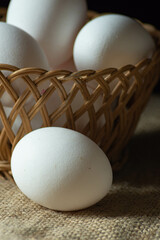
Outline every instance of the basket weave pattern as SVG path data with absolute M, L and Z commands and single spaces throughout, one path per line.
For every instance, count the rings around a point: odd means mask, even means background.
M 0 98 L 6 92 L 14 102 L 11 111 L 7 117 L 4 107 L 0 101 L 0 120 L 2 124 L 2 128 L 0 134 L 0 175 L 6 178 L 11 178 L 10 163 L 11 154 L 17 142 L 27 133 L 34 129 L 32 123 L 37 116 L 41 121 L 39 127 L 56 126 L 60 126 L 76 130 L 83 133 L 97 143 L 106 153 L 111 163 L 114 170 L 119 169 L 122 164 L 120 156 L 124 148 L 133 134 L 140 116 L 160 76 L 160 59 L 159 32 L 153 28 L 151 32 L 156 42 L 157 48 L 152 59 L 144 59 L 136 65 L 127 65 L 119 69 L 114 68 L 110 68 L 98 71 L 87 70 L 76 72 L 71 72 L 66 70 L 48 71 L 36 68 L 30 68 L 18 69 L 17 67 L 4 64 L 0 64 Z M 24 83 L 26 87 L 21 95 L 18 94 L 13 86 L 14 81 L 20 81 Z M 15 133 L 13 126 L 19 118 L 21 123 Z M 47 83 L 48 87 L 43 92 L 39 90 L 43 83 Z M 33 99 L 32 104 L 27 104 L 28 99 Z M 9 75 L 4 75 L 7 70 Z M 53 101 L 52 105 L 47 104 Z

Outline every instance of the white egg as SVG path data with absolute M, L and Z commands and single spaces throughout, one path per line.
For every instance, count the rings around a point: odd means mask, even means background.
M 75 64 L 72 56 L 70 59 L 56 67 L 53 68 L 53 70 L 67 70 L 72 72 L 76 72 L 77 70 L 75 66 Z
M 6 23 L 0 21 L 0 62 L 6 64 L 12 65 L 18 67 L 18 68 L 33 67 L 44 68 L 42 69 L 48 70 L 49 66 L 48 61 L 44 52 L 40 46 L 34 38 L 24 31 L 16 27 Z M 28 87 L 22 79 L 18 79 L 14 81 L 13 81 L 11 85 L 15 90 L 18 95 L 21 95 L 25 89 L 26 88 Z M 2 102 L 4 106 L 8 106 L 9 107 L 13 106 L 14 101 L 13 100 L 7 91 L 1 96 L 1 102 Z M 6 71 L 3 71 L 4 75 L 6 76 L 13 72 Z M 47 86 L 42 84 L 39 90 L 40 90 Z
M 139 22 L 127 16 L 122 15 L 118 14 L 107 14 L 98 17 L 85 24 L 78 34 L 75 41 L 73 50 L 73 54 L 76 67 L 79 70 L 90 69 L 99 70 L 111 67 L 119 68 L 125 65 L 130 64 L 135 64 L 144 58 L 150 58 L 155 50 L 155 43 L 150 35 L 143 27 Z
M 56 210 L 65 211 L 70 211 L 84 209 L 96 203 L 106 196 L 106 195 L 110 189 L 112 182 L 112 169 L 108 159 L 104 152 L 91 140 L 87 137 L 75 131 L 64 128 L 52 127 L 48 127 L 46 128 L 42 128 L 31 132 L 23 137 L 14 148 L 11 159 L 11 167 L 13 176 L 16 183 L 20 190 L 31 200 L 45 207 Z
M 76 36 L 78 32 L 83 25 L 86 21 L 87 15 L 87 6 L 85 0 L 44 0 L 11 0 L 8 8 L 7 15 L 7 22 L 11 24 L 15 25 L 23 29 L 34 37 L 41 45 L 45 51 L 49 60 L 50 64 L 52 68 L 66 61 L 70 58 L 72 54 L 73 44 Z

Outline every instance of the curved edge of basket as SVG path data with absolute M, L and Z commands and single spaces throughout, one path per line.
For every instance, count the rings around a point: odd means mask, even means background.
M 36 74 L 41 75 L 44 77 L 50 77 L 48 76 L 54 77 L 54 76 L 60 79 L 61 79 L 62 75 L 66 80 L 81 79 L 83 80 L 92 78 L 107 74 L 115 75 L 121 72 L 127 71 L 130 70 L 134 71 L 134 68 L 142 67 L 143 65 L 145 66 L 149 66 L 148 70 L 149 69 L 154 65 L 159 64 L 160 66 L 160 31 L 153 26 L 154 25 L 147 24 L 143 24 L 145 28 L 148 30 L 155 40 L 156 44 L 156 49 L 153 55 L 149 60 L 149 58 L 143 59 L 134 66 L 129 64 L 122 67 L 118 69 L 116 68 L 108 68 L 96 71 L 91 69 L 81 71 L 73 72 L 64 69 L 58 70 L 54 70 L 48 71 L 44 69 L 32 67 L 26 68 L 19 68 L 15 66 L 3 63 L 0 64 L 0 72 L 4 71 L 2 70 L 7 70 L 11 72 L 8 78 L 12 78 L 18 76 L 24 76 L 28 74 Z M 7 179 L 12 179 L 11 173 L 10 170 L 10 165 L 6 160 L 2 160 L 0 166 L 0 176 Z M 115 169 L 119 170 L 124 163 L 126 158 L 124 157 L 123 162 L 121 158 L 119 162 L 115 162 Z M 90 12 L 91 17 L 95 16 L 96 12 Z M 0 76 L 0 80 L 1 82 L 1 78 Z M 98 13 L 97 16 L 99 15 Z

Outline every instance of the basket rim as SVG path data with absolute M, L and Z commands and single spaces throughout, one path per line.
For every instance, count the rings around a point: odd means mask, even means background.
M 73 72 L 68 70 L 63 69 L 57 70 L 48 70 L 36 67 L 23 67 L 21 68 L 14 65 L 4 63 L 0 63 L 0 71 L 4 70 L 8 70 L 13 72 L 23 70 L 26 72 L 28 71 L 29 73 L 33 71 L 34 74 L 37 70 L 39 74 L 41 71 L 44 75 L 44 72 L 56 72 L 58 75 L 58 72 L 62 74 L 63 74 L 63 71 L 66 76 L 68 74 L 69 79 L 70 78 L 79 77 L 87 74 L 87 78 L 89 75 L 96 74 L 97 77 L 97 75 L 103 73 L 101 72 L 106 72 L 106 73 L 119 70 L 119 72 L 122 68 L 122 72 L 125 68 L 132 68 L 140 66 L 142 64 L 147 61 L 150 62 L 152 61 L 160 55 L 160 29 L 156 28 L 153 24 L 147 23 L 145 23 L 139 20 L 140 19 L 132 18 L 136 20 L 141 24 L 142 24 L 145 29 L 150 33 L 154 40 L 156 45 L 156 48 L 151 58 L 144 58 L 142 59 L 134 65 L 132 64 L 126 64 L 119 68 L 113 67 L 105 68 L 97 70 L 91 69 L 87 69 Z M 87 14 L 88 14 L 88 18 L 96 18 L 96 17 L 108 14 L 118 14 L 120 13 L 108 12 L 102 12 L 100 13 L 96 11 L 88 9 Z M 7 10 L 7 8 L 5 7 L 0 7 L 2 14 L 6 14 Z
M 18 98 L 13 90 L 13 97 L 15 97 L 15 104 L 8 119 L 4 114 L 3 107 L 0 102 L 0 110 L 4 122 L 6 121 L 6 127 L 0 133 L 3 152 L 0 161 L 0 177 L 2 171 L 9 180 L 10 163 L 7 159 L 10 154 L 10 147 L 14 146 L 22 133 L 28 129 L 29 123 L 36 114 L 36 111 L 42 111 L 41 116 L 46 117 L 45 122 L 55 120 L 62 113 L 67 113 L 67 121 L 71 115 L 71 119 L 68 126 L 72 127 L 72 123 L 82 114 L 84 109 L 90 114 L 89 119 L 91 123 L 87 124 L 85 128 L 86 133 L 92 127 L 96 126 L 96 122 L 103 113 L 108 124 L 106 124 L 101 128 L 96 137 L 96 141 L 98 142 L 103 134 L 105 127 L 108 129 L 106 135 L 102 140 L 102 145 L 108 152 L 111 157 L 112 153 L 117 155 L 123 146 L 127 142 L 133 131 L 139 118 L 139 114 L 141 113 L 160 74 L 160 31 L 150 24 L 144 24 L 145 27 L 148 28 L 156 43 L 156 48 L 151 58 L 145 58 L 134 65 L 128 64 L 119 68 L 108 68 L 97 70 L 88 69 L 74 72 L 62 69 L 58 70 L 50 70 L 34 67 L 19 68 L 13 65 L 2 63 L 0 63 L 0 86 L 3 95 L 4 88 L 10 91 L 10 83 L 20 77 L 28 83 L 31 84 L 30 73 L 39 76 L 34 80 L 35 86 L 49 78 L 53 80 L 44 94 L 40 94 L 35 91 L 36 97 L 36 107 L 34 106 L 27 113 L 23 107 L 23 102 L 29 95 L 31 87 L 26 89 L 23 95 Z M 46 116 L 46 108 L 43 103 L 41 108 L 39 108 L 40 103 L 47 101 L 47 97 L 52 93 L 53 88 L 58 89 L 63 96 L 63 100 L 61 103 L 60 108 L 51 114 Z M 85 103 L 80 108 L 79 112 L 72 110 L 69 105 L 78 91 L 85 95 Z M 12 126 L 18 114 L 20 114 L 24 124 L 16 136 L 13 135 L 9 124 Z M 95 106 L 91 106 L 96 100 L 100 93 L 103 93 L 104 99 L 103 105 L 97 112 L 93 112 Z M 74 86 L 69 93 L 64 91 L 61 83 L 68 80 L 75 82 Z M 93 80 L 97 79 L 98 86 L 89 94 L 86 86 L 87 81 Z M 119 102 L 117 108 L 108 112 L 108 106 L 110 107 L 112 102 L 119 93 L 120 85 L 121 87 L 121 93 L 119 96 Z M 112 92 L 109 88 L 109 84 L 116 78 L 120 79 L 118 86 Z M 115 170 L 121 168 L 121 158 L 117 161 L 111 160 Z M 132 78 L 133 75 L 136 84 L 129 87 L 127 80 Z M 121 133 L 122 136 L 119 145 L 115 144 Z M 11 72 L 7 76 L 4 76 L 3 71 L 8 70 Z M 146 81 L 144 85 L 140 77 L 146 77 Z M 123 132 L 125 124 L 128 124 L 126 133 Z M 130 100 L 135 99 L 136 104 L 132 104 Z M 5 141 L 8 141 L 9 145 L 4 147 Z M 24 119 L 29 113 L 26 124 Z M 107 137 L 114 133 L 111 140 Z M 134 94 L 135 86 L 138 91 Z M 106 138 L 110 140 L 105 144 Z M 91 135 L 95 136 L 94 130 Z M 119 123 L 116 122 L 119 116 Z M 68 94 L 66 99 L 64 94 Z M 107 112 L 104 113 L 104 107 Z

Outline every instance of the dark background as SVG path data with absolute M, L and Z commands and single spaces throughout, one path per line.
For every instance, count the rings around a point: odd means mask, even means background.
M 88 9 L 100 12 L 100 13 L 105 12 L 110 12 L 119 13 L 127 15 L 131 17 L 137 18 L 143 22 L 151 23 L 160 29 L 160 8 L 158 2 L 160 1 L 139 1 L 141 0 L 137 1 L 136 0 L 132 1 L 123 1 L 105 0 L 87 0 L 88 8 Z M 0 0 L 0 7 L 4 6 L 7 7 L 9 3 L 9 0 Z

